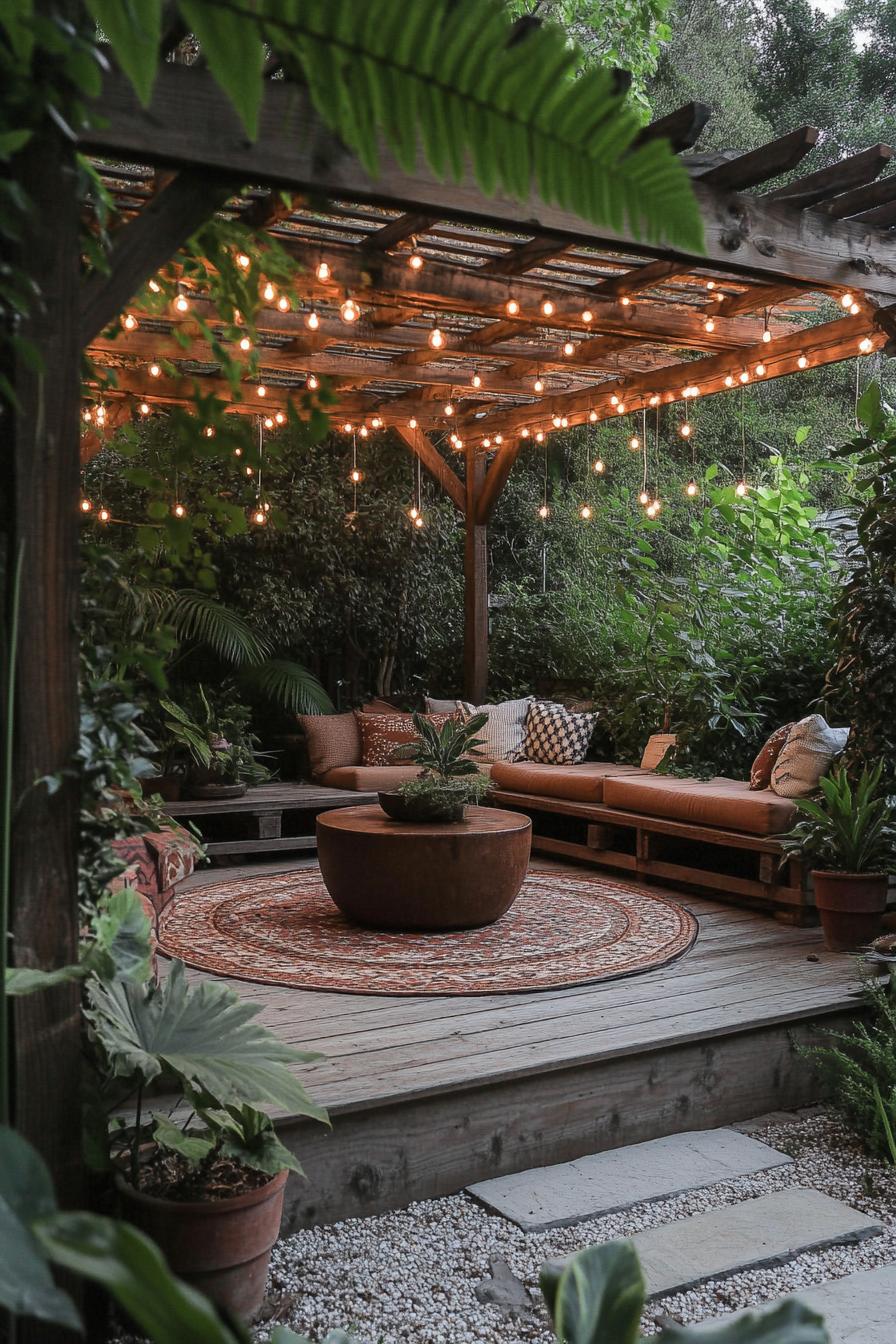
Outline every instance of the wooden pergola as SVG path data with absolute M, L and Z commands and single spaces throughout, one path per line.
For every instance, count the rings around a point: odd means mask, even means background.
M 488 640 L 487 527 L 518 454 L 553 430 L 726 390 L 742 379 L 768 379 L 880 349 L 896 336 L 896 216 L 896 173 L 881 178 L 893 151 L 881 144 L 768 191 L 763 184 L 798 167 L 817 143 L 818 131 L 806 126 L 745 154 L 692 154 L 709 109 L 693 103 L 645 128 L 641 138 L 666 137 L 688 162 L 705 229 L 705 255 L 685 254 L 594 225 L 536 198 L 486 197 L 472 179 L 443 183 L 422 163 L 405 173 L 384 147 L 375 180 L 320 122 L 302 88 L 271 78 L 265 93 L 259 138 L 251 144 L 228 100 L 203 67 L 161 63 L 150 108 L 144 110 L 119 71 L 108 73 L 93 125 L 77 148 L 94 156 L 125 220 L 115 234 L 108 273 L 81 280 L 72 146 L 51 126 L 20 155 L 20 177 L 36 208 L 36 223 L 20 261 L 39 282 L 48 303 L 28 320 L 29 334 L 43 355 L 47 378 L 23 362 L 14 372 L 18 396 L 10 468 L 13 548 L 24 547 L 25 563 L 19 678 L 17 787 L 24 798 L 15 830 L 16 942 L 27 963 L 48 967 L 73 960 L 77 939 L 75 790 L 67 786 L 50 798 L 31 783 L 68 765 L 77 739 L 77 636 L 80 359 L 85 348 L 97 365 L 115 365 L 118 389 L 103 393 L 111 423 L 141 401 L 190 405 L 195 386 L 231 397 L 234 412 L 269 416 L 305 388 L 310 375 L 332 379 L 335 423 L 391 429 L 432 475 L 463 516 L 465 528 L 465 689 L 475 702 L 486 697 Z M 136 294 L 214 211 L 225 211 L 276 237 L 302 269 L 303 312 L 266 306 L 258 326 L 260 366 L 236 400 L 201 341 L 185 352 L 174 336 L 177 312 L 162 320 L 136 311 L 137 328 L 108 334 Z M 18 1122 L 62 1170 L 78 1166 L 72 1128 L 58 1112 L 60 1090 L 77 1091 L 78 991 L 63 987 L 17 1006 Z M 838 316 L 807 326 L 800 316 L 834 299 Z M 441 446 L 452 433 L 466 468 L 461 476 Z M 178 376 L 150 376 L 149 366 L 166 359 L 178 366 Z M 361 309 L 351 324 L 339 315 L 347 296 Z

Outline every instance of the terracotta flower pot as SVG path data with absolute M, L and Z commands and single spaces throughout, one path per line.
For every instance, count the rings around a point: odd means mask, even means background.
M 855 951 L 871 942 L 879 934 L 887 900 L 888 880 L 887 873 L 850 873 L 814 870 L 812 875 L 816 906 L 819 911 L 826 946 L 833 951 Z
M 218 1200 L 183 1202 L 143 1194 L 120 1177 L 116 1180 L 124 1217 L 158 1244 L 173 1272 L 221 1305 L 250 1321 L 258 1312 L 263 1301 L 271 1250 L 279 1234 L 287 1174 L 285 1170 L 260 1187 Z

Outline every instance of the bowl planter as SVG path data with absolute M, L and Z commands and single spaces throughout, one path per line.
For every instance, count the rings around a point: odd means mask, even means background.
M 119 1176 L 116 1180 L 124 1218 L 157 1243 L 174 1273 L 210 1297 L 215 1303 L 250 1321 L 259 1311 L 263 1301 L 271 1251 L 280 1231 L 287 1171 L 282 1171 L 259 1187 L 219 1199 L 185 1202 L 144 1194 Z
M 813 869 L 812 876 L 816 906 L 819 912 L 826 945 L 830 950 L 844 952 L 855 951 L 871 942 L 880 932 L 882 918 L 886 907 L 889 877 L 887 873 L 852 873 Z
M 422 796 L 407 797 L 398 791 L 379 791 L 378 798 L 380 805 L 389 817 L 396 821 L 413 823 L 442 822 L 462 822 L 465 816 L 466 804 L 462 795 L 455 802 L 438 801 Z
M 246 782 L 228 783 L 219 783 L 208 782 L 193 785 L 191 792 L 195 798 L 212 800 L 217 799 L 234 799 L 244 796 L 247 791 L 248 786 Z

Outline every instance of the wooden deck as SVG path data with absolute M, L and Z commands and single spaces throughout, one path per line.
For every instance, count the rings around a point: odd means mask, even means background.
M 392 998 L 319 993 L 229 980 L 238 993 L 263 1003 L 263 1019 L 282 1039 L 325 1056 L 300 1070 L 314 1098 L 330 1107 L 333 1131 L 284 1117 L 277 1123 L 282 1137 L 303 1161 L 309 1180 L 292 1182 L 286 1225 L 293 1227 L 373 1212 L 456 1190 L 475 1180 L 682 1130 L 722 1124 L 816 1099 L 815 1082 L 796 1047 L 820 1027 L 843 1027 L 857 1011 L 855 959 L 823 951 L 819 930 L 783 926 L 769 917 L 691 895 L 678 896 L 700 920 L 700 935 L 691 953 L 665 969 L 605 984 L 530 994 L 453 998 Z M 182 887 L 179 899 L 188 898 L 189 885 L 221 878 L 204 871 Z M 271 872 L 305 865 L 306 861 L 264 865 Z

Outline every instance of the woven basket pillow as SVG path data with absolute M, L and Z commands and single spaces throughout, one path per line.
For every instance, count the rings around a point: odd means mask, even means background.
M 808 797 L 817 790 L 821 779 L 827 772 L 836 758 L 845 749 L 849 735 L 849 728 L 831 728 L 821 715 L 813 714 L 796 723 L 792 728 L 772 770 L 770 787 L 778 796 L 789 798 Z
M 484 744 L 471 753 L 473 759 L 486 763 L 518 759 L 523 747 L 528 710 L 533 701 L 531 696 L 520 699 L 476 706 L 468 702 L 459 701 L 458 705 L 466 720 L 481 712 L 487 714 L 487 723 L 477 732 L 477 736 Z

